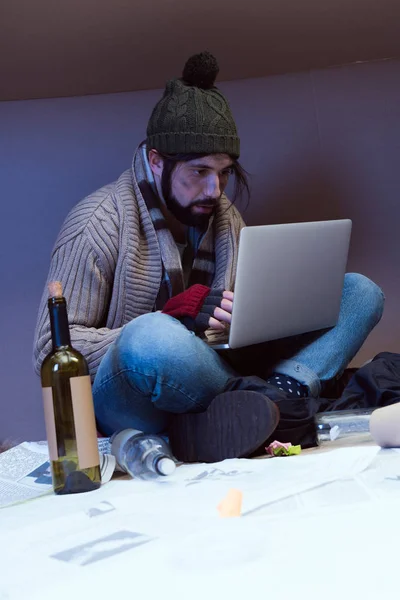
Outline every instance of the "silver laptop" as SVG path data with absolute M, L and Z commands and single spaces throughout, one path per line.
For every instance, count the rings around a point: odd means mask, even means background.
M 351 219 L 328 221 L 245 227 L 240 236 L 232 316 L 228 343 L 210 343 L 214 349 L 234 349 L 250 345 L 331 327 L 337 323 L 347 262 L 352 224 Z

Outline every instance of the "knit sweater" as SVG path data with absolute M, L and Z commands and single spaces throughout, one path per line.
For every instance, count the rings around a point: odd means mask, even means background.
M 155 304 L 162 280 L 162 260 L 157 236 L 145 202 L 138 185 L 134 159 L 132 168 L 124 172 L 117 181 L 100 189 L 83 200 L 74 207 L 65 220 L 52 251 L 50 269 L 47 281 L 58 280 L 62 282 L 67 303 L 72 345 L 85 356 L 93 380 L 101 360 L 109 347 L 120 334 L 122 327 L 138 316 L 154 311 Z M 215 238 L 215 270 L 212 288 L 233 290 L 237 259 L 239 234 L 244 223 L 237 209 L 223 196 L 220 201 L 213 223 Z M 39 375 L 42 362 L 51 348 L 51 336 L 47 305 L 47 283 L 41 300 L 34 338 L 34 368 Z M 214 333 L 208 329 L 206 337 L 213 337 Z

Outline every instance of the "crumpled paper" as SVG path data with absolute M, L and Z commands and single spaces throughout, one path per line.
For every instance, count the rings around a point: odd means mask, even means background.
M 290 443 L 283 443 L 276 440 L 267 447 L 265 449 L 267 453 L 272 456 L 279 456 L 277 457 L 286 456 L 297 455 L 301 453 L 301 446 L 299 445 L 294 446 Z

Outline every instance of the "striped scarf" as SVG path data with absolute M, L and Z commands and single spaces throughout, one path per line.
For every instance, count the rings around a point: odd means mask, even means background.
M 156 303 L 155 310 L 161 310 L 168 299 L 180 293 L 185 290 L 184 273 L 180 253 L 160 208 L 160 202 L 152 172 L 147 157 L 145 144 L 142 144 L 135 156 L 134 167 L 137 182 L 148 210 L 157 235 L 163 266 L 163 277 Z M 193 227 L 188 228 L 187 240 L 188 245 L 184 253 L 191 252 L 189 258 L 191 265 L 191 269 L 187 288 L 197 283 L 211 287 L 215 271 L 214 229 L 213 224 L 215 215 L 211 215 L 206 232 Z

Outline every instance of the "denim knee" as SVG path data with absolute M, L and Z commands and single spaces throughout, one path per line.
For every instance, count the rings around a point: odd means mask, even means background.
M 172 317 L 159 312 L 141 315 L 125 326 L 116 344 L 119 356 L 119 368 L 128 369 L 135 365 L 140 365 L 143 370 L 151 370 L 155 369 L 158 373 L 163 366 L 168 364 L 171 369 L 172 363 L 177 365 L 190 354 L 190 347 L 194 340 L 194 334 L 190 331 L 176 319 Z
M 374 327 L 380 320 L 384 311 L 385 297 L 381 288 L 369 278 L 359 273 L 347 273 L 345 276 L 344 286 L 347 293 L 353 293 L 356 297 L 360 299 L 360 310 L 365 311 L 365 316 L 370 318 Z

